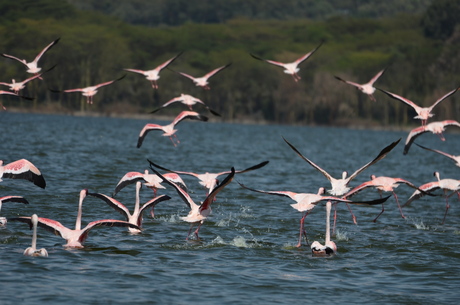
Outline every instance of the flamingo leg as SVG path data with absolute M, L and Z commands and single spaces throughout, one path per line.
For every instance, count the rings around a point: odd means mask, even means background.
M 186 239 L 187 241 L 189 238 L 189 237 L 194 225 L 194 224 L 193 222 L 190 226 Z
M 197 240 L 201 240 L 200 239 L 198 235 L 199 229 L 200 231 L 201 226 L 203 223 L 203 221 L 201 221 L 199 225 L 198 224 L 197 228 L 194 233 L 196 237 Z
M 402 218 L 406 218 L 403 213 L 402 210 L 401 206 L 400 205 L 398 198 L 395 192 L 393 190 L 393 194 L 395 198 L 399 209 L 401 214 Z
M 441 140 L 441 141 L 445 141 L 445 138 L 442 132 L 441 133 L 437 133 L 437 134 Z
M 152 206 L 150 212 L 151 217 L 154 218 L 154 206 Z M 157 189 L 152 187 L 150 188 L 153 190 L 154 194 L 154 198 L 155 198 L 157 193 Z
M 300 220 L 300 225 L 299 240 L 297 245 L 295 246 L 297 247 L 301 247 L 302 237 L 303 236 L 305 236 L 305 238 L 308 246 L 309 244 L 305 228 L 304 227 L 304 222 L 306 217 L 309 213 L 309 211 L 307 211 L 302 217 Z
M 445 222 L 445 221 L 447 214 L 448 210 L 450 207 L 448 200 L 448 197 L 450 196 L 445 195 L 446 201 L 446 209 L 443 219 L 442 224 L 446 223 Z M 446 195 L 446 190 L 445 193 Z
M 382 202 L 382 210 L 381 211 L 373 221 L 375 223 L 380 216 L 384 211 L 384 205 Z

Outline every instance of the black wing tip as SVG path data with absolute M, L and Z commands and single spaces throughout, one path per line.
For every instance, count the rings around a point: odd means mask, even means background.
M 209 108 L 208 107 L 209 110 L 213 115 L 221 117 L 221 114 L 220 114 L 213 110 Z

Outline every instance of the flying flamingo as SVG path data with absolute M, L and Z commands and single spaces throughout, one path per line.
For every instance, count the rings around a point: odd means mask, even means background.
M 333 177 L 327 172 L 323 169 L 302 155 L 293 145 L 283 138 L 286 143 L 304 160 L 325 176 L 329 181 L 332 187 L 328 192 L 330 194 L 334 196 L 342 196 L 351 189 L 348 185 L 356 176 L 370 166 L 382 159 L 399 143 L 400 139 L 392 143 L 381 150 L 377 157 L 360 168 L 353 173 L 352 175 L 348 176 L 348 172 L 344 171 L 341 178 L 337 179 Z M 347 204 L 353 219 L 353 220 L 356 225 L 356 218 Z M 336 217 L 336 209 L 334 215 L 334 227 L 335 229 Z
M 194 233 L 197 240 L 199 240 L 198 232 L 199 232 L 201 226 L 212 211 L 211 206 L 212 202 L 214 201 L 217 194 L 221 191 L 232 181 L 235 174 L 235 171 L 233 167 L 231 168 L 231 172 L 225 177 L 223 181 L 214 188 L 207 196 L 200 206 L 196 204 L 189 195 L 188 193 L 175 183 L 170 181 L 163 176 L 152 167 L 151 167 L 155 174 L 159 176 L 168 184 L 174 187 L 179 195 L 182 199 L 187 205 L 190 209 L 190 211 L 186 217 L 181 217 L 181 219 L 187 222 L 192 223 L 189 230 L 186 239 L 187 241 L 193 228 L 195 224 L 199 224 L 198 225 Z
M 2 160 L 0 160 L 0 183 L 2 180 L 2 178 L 23 179 L 27 180 L 42 188 L 46 188 L 46 183 L 43 176 L 37 167 L 29 161 L 25 159 L 22 159 L 15 161 L 8 164 L 4 165 Z
M 42 70 L 39 66 L 38 68 L 38 62 L 44 53 L 47 51 L 56 44 L 57 44 L 60 39 L 60 37 L 52 42 L 41 51 L 35 58 L 32 62 L 28 62 L 24 59 L 20 59 L 11 55 L 5 54 L 0 54 L 4 57 L 16 60 L 27 66 L 28 70 L 27 71 L 28 73 L 37 74 Z
M 311 245 L 312 255 L 315 256 L 329 256 L 334 255 L 337 251 L 337 247 L 335 243 L 330 239 L 330 219 L 331 205 L 332 205 L 331 201 L 327 201 L 326 206 L 326 227 L 325 240 L 325 244 L 323 245 L 317 241 L 314 241 Z
M 374 93 L 376 89 L 373 85 L 384 72 L 386 70 L 384 69 L 380 71 L 369 81 L 370 82 L 364 84 L 360 84 L 350 81 L 345 80 L 337 76 L 335 76 L 335 78 L 345 83 L 355 87 L 359 90 L 365 94 L 367 94 L 372 101 L 376 102 L 376 100 L 372 93 Z
M 308 240 L 306 236 L 306 232 L 304 228 L 304 222 L 306 217 L 310 212 L 319 202 L 324 201 L 329 201 L 344 202 L 352 204 L 366 204 L 370 205 L 379 204 L 385 202 L 390 196 L 372 201 L 364 201 L 356 202 L 346 199 L 333 196 L 322 196 L 326 191 L 324 187 L 319 188 L 318 193 L 315 194 L 311 193 L 297 193 L 289 191 L 266 191 L 253 189 L 246 186 L 238 182 L 240 186 L 249 190 L 256 192 L 268 194 L 288 197 L 297 202 L 291 205 L 293 208 L 302 213 L 304 213 L 300 220 L 300 228 L 298 244 L 297 243 L 296 247 L 301 247 L 302 236 L 305 236 L 308 245 Z
M 423 146 L 416 143 L 413 143 L 420 147 L 426 150 L 432 151 L 447 157 L 453 161 L 455 162 L 456 166 L 460 167 L 460 155 L 452 155 L 442 151 L 434 149 L 431 149 Z
M 430 123 L 426 125 L 415 128 L 411 130 L 406 139 L 403 154 L 406 155 L 409 150 L 411 145 L 417 137 L 427 132 L 431 132 L 439 136 L 442 141 L 445 141 L 445 137 L 443 135 L 443 131 L 445 131 L 445 128 L 449 126 L 455 126 L 460 127 L 460 123 L 454 120 L 445 120 L 443 121 L 439 121 Z
M 192 106 L 196 104 L 201 104 L 213 114 L 217 116 L 221 116 L 221 115 L 208 107 L 204 102 L 197 98 L 187 94 L 182 94 L 178 97 L 176 97 L 170 100 L 157 109 L 156 109 L 150 112 L 154 113 L 176 102 L 180 102 L 185 105 L 187 105 L 190 111 L 193 111 Z
M 225 171 L 217 173 L 211 173 L 207 172 L 203 174 L 199 174 L 191 172 L 179 171 L 173 171 L 165 168 L 156 164 L 149 160 L 148 160 L 151 168 L 154 167 L 170 172 L 178 174 L 188 175 L 193 176 L 199 179 L 199 183 L 204 186 L 207 190 L 208 195 L 218 184 L 219 180 L 216 178 L 222 175 L 227 175 L 231 173 L 231 171 Z M 258 169 L 264 166 L 269 163 L 269 161 L 265 161 L 258 164 L 242 170 L 235 171 L 235 173 L 242 173 Z
M 20 90 L 24 89 L 26 84 L 31 81 L 37 78 L 40 78 L 43 73 L 39 74 L 37 74 L 21 82 L 17 82 L 13 79 L 12 78 L 12 83 L 0 82 L 0 86 L 1 85 L 9 86 L 11 91 L 18 95 Z
M 150 81 L 152 85 L 152 88 L 157 89 L 158 89 L 158 85 L 157 82 L 160 77 L 160 72 L 170 64 L 178 57 L 183 53 L 179 53 L 179 54 L 163 63 L 152 70 L 148 70 L 130 69 L 123 69 L 126 71 L 142 74 L 147 77 L 145 78 Z
M 147 133 L 153 130 L 159 130 L 163 131 L 163 136 L 168 136 L 175 147 L 180 143 L 175 134 L 177 130 L 175 126 L 185 119 L 189 119 L 203 121 L 207 121 L 208 119 L 207 117 L 200 114 L 196 112 L 190 111 L 182 111 L 173 121 L 173 122 L 167 125 L 150 124 L 146 124 L 139 134 L 137 145 L 137 148 L 140 148 L 142 144 Z M 177 142 L 174 143 L 173 136 L 176 137 Z
M 61 237 L 67 241 L 64 247 L 71 248 L 83 248 L 83 245 L 87 238 L 89 233 L 93 228 L 98 226 L 119 227 L 130 227 L 140 229 L 138 226 L 125 221 L 110 219 L 99 220 L 91 222 L 85 227 L 81 229 L 82 211 L 82 205 L 84 200 L 88 193 L 88 189 L 83 189 L 80 194 L 77 217 L 75 225 L 75 229 L 71 229 L 64 226 L 59 222 L 54 220 L 40 217 L 38 219 L 38 226 L 39 226 Z M 27 223 L 31 226 L 31 217 L 18 217 L 16 218 L 10 218 L 11 221 L 17 221 Z
M 304 61 L 310 57 L 313 53 L 317 51 L 317 49 L 321 46 L 323 42 L 320 42 L 322 43 L 310 52 L 297 59 L 297 60 L 291 63 L 284 63 L 276 61 L 271 60 L 263 59 L 252 54 L 250 54 L 253 58 L 278 66 L 285 68 L 284 73 L 293 75 L 294 81 L 298 82 L 301 78 L 297 73 L 299 70 L 298 66 Z
M 99 88 L 109 85 L 124 78 L 127 75 L 123 75 L 123 76 L 117 79 L 102 83 L 92 86 L 81 88 L 69 89 L 65 90 L 61 91 L 67 93 L 76 92 L 82 92 L 82 95 L 87 97 L 87 103 L 89 104 L 93 104 L 93 96 L 97 93 Z M 52 90 L 50 91 L 57 92 L 62 92 L 58 90 Z
M 135 234 L 141 232 L 143 217 L 143 212 L 147 209 L 151 207 L 152 209 L 159 203 L 166 200 L 170 200 L 170 197 L 166 195 L 162 195 L 154 198 L 150 200 L 140 207 L 140 195 L 139 195 L 142 184 L 139 180 L 136 183 L 136 193 L 135 206 L 132 214 L 127 207 L 117 200 L 113 198 L 103 194 L 99 193 L 88 193 L 88 195 L 96 197 L 103 200 L 105 202 L 110 206 L 119 212 L 125 217 L 128 222 L 132 224 L 137 225 L 138 228 L 128 227 L 130 232 Z
M 26 99 L 31 100 L 33 100 L 33 98 L 22 96 L 19 95 L 12 92 L 0 90 L 0 95 L 11 95 Z M 4 111 L 5 109 L 6 111 L 6 107 L 2 104 L 0 102 L 0 104 Z
M 429 107 L 420 107 L 410 100 L 395 94 L 382 89 L 376 88 L 378 89 L 394 99 L 398 100 L 413 108 L 416 112 L 417 116 L 413 117 L 416 119 L 420 119 L 422 122 L 422 126 L 426 125 L 428 119 L 434 115 L 432 112 L 433 108 L 441 102 L 448 97 L 452 95 L 460 89 L 460 87 L 451 91 L 443 96 L 439 99 L 432 105 Z
M 34 213 L 31 218 L 31 222 L 33 230 L 33 234 L 31 247 L 29 247 L 24 251 L 23 255 L 27 256 L 38 257 L 48 257 L 48 253 L 46 249 L 44 248 L 38 249 L 36 248 L 37 242 L 37 232 L 38 216 Z
M 427 193 L 431 193 L 442 188 L 446 202 L 446 209 L 442 223 L 444 224 L 447 213 L 450 206 L 448 200 L 449 197 L 457 193 L 458 198 L 460 201 L 460 180 L 452 179 L 440 179 L 440 175 L 439 172 L 434 172 L 434 175 L 437 179 L 437 181 L 431 182 L 424 184 L 417 189 L 420 189 L 414 192 L 403 206 L 407 206 L 413 201 L 422 197 Z M 453 192 L 449 194 L 448 192 Z
M 201 77 L 194 77 L 188 74 L 181 72 L 176 72 L 192 80 L 195 84 L 197 86 L 201 87 L 206 90 L 210 90 L 209 84 L 208 82 L 209 78 L 231 65 L 231 63 L 228 64 L 215 69 Z
M 412 183 L 402 178 L 397 178 L 382 176 L 376 177 L 375 175 L 371 175 L 371 180 L 363 183 L 356 187 L 351 190 L 342 196 L 345 198 L 349 198 L 354 195 L 368 187 L 375 187 L 378 191 L 381 197 L 383 192 L 392 192 L 393 195 L 397 203 L 402 218 L 406 218 L 403 213 L 397 196 L 394 190 L 396 188 L 401 184 L 405 184 L 412 188 L 419 190 L 419 188 Z M 372 222 L 376 222 L 379 217 L 384 211 L 384 205 L 382 202 L 382 210 Z
M 0 212 L 2 207 L 3 202 L 15 202 L 27 204 L 29 203 L 26 199 L 20 196 L 3 196 L 5 197 L 0 197 Z M 3 226 L 7 224 L 7 218 L 5 217 L 0 217 L 0 226 Z

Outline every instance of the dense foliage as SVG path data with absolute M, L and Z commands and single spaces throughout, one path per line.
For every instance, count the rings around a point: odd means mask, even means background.
M 18 0 L 13 3 L 0 0 L 0 52 L 32 60 L 42 48 L 60 36 L 60 42 L 42 57 L 40 64 L 46 68 L 57 64 L 56 68 L 44 75 L 44 81 L 32 81 L 22 94 L 36 96 L 34 102 L 1 97 L 6 107 L 21 106 L 46 111 L 68 111 L 81 110 L 122 113 L 146 113 L 183 92 L 198 97 L 222 114 L 225 120 L 264 120 L 283 123 L 322 124 L 365 124 L 369 125 L 412 124 L 413 110 L 377 91 L 375 103 L 353 88 L 335 79 L 334 75 L 357 82 L 365 83 L 381 69 L 388 68 L 376 86 L 406 97 L 421 105 L 430 105 L 437 99 L 460 84 L 458 47 L 460 43 L 460 31 L 457 26 L 447 38 L 427 35 L 422 20 L 428 15 L 400 14 L 378 19 L 353 18 L 343 14 L 321 20 L 298 18 L 232 18 L 220 23 L 203 23 L 187 22 L 182 25 L 153 27 L 129 24 L 119 19 L 88 10 L 80 10 L 63 0 Z M 297 83 L 279 68 L 254 59 L 249 53 L 265 58 L 288 62 L 294 60 L 319 45 L 325 42 L 317 52 L 300 66 L 301 81 Z M 79 93 L 53 93 L 48 88 L 59 90 L 91 85 L 117 78 L 127 73 L 123 80 L 109 87 L 102 88 L 94 98 L 96 104 L 88 105 Z M 183 51 L 182 55 L 166 70 L 162 71 L 158 90 L 154 90 L 142 75 L 126 72 L 123 68 L 150 69 Z M 30 76 L 20 63 L 6 58 L 0 58 L 1 81 L 22 80 Z M 198 76 L 231 62 L 231 66 L 211 79 L 209 92 L 194 86 L 191 81 L 173 71 L 179 71 Z M 436 107 L 436 119 L 459 117 L 459 95 L 454 95 Z M 108 8 L 111 1 L 79 1 Z M 113 3 L 129 3 L 134 7 L 148 4 L 140 1 L 118 1 Z M 149 1 L 150 5 L 165 3 L 181 5 L 178 1 Z M 423 3 L 423 1 L 404 1 L 400 3 Z M 357 5 L 367 1 L 349 1 Z M 161 113 L 167 114 L 169 110 L 164 108 Z

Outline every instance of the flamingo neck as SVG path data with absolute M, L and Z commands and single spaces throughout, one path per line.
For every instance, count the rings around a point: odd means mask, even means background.
M 36 250 L 37 238 L 37 224 L 38 220 L 36 215 L 33 215 L 32 217 L 33 231 L 32 242 L 31 246 L 34 252 Z
M 330 217 L 331 207 L 331 203 L 329 200 L 326 204 L 326 227 L 325 242 L 326 247 L 330 242 Z
M 134 210 L 133 215 L 135 215 L 139 212 L 140 200 L 140 190 L 142 186 L 141 182 L 137 181 L 139 182 L 136 182 L 136 193 L 135 206 Z
M 82 211 L 82 207 L 83 201 L 85 197 L 82 190 L 82 192 L 80 194 L 78 210 L 75 227 L 75 230 L 81 230 Z

